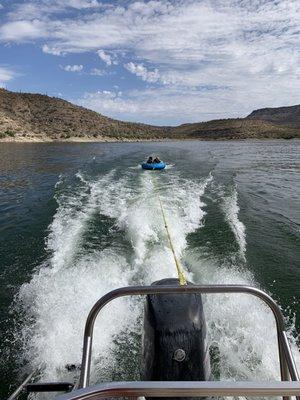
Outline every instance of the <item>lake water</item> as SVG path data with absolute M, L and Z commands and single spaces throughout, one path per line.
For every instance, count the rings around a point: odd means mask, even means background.
M 65 364 L 80 364 L 84 323 L 89 310 L 96 300 L 111 289 L 132 284 L 149 284 L 158 279 L 177 276 L 170 251 L 155 189 L 159 191 L 176 251 L 190 280 L 196 283 L 250 284 L 265 290 L 279 303 L 285 316 L 295 358 L 300 368 L 298 335 L 300 331 L 299 198 L 300 187 L 299 170 L 300 141 L 279 141 L 177 142 L 152 143 L 20 144 L 0 143 L 0 283 L 1 331 L 0 398 L 4 396 L 15 387 L 25 373 L 35 368 L 42 368 L 42 379 L 73 379 L 78 371 L 66 372 Z M 217 343 L 220 350 L 220 374 L 222 379 L 269 380 L 279 377 L 275 327 L 272 315 L 258 300 L 245 295 L 213 295 L 204 298 L 209 343 Z M 94 344 L 93 381 L 128 379 L 137 379 L 141 333 L 142 302 L 118 300 L 104 311 L 96 325 Z M 162 172 L 142 171 L 138 164 L 150 154 L 159 155 L 169 166 Z

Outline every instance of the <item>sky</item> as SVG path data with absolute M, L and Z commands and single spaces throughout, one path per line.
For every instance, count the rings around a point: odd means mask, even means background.
M 244 117 L 257 108 L 295 105 L 300 103 L 300 0 L 161 0 L 139 1 L 61 0 L 32 0 L 26 1 L 0 0 L 0 86 L 15 91 L 42 93 L 65 99 L 117 119 L 163 125 L 174 125 L 220 118 Z

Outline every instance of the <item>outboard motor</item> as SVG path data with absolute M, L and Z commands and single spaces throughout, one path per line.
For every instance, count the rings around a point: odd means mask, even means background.
M 147 381 L 204 381 L 210 379 L 210 366 L 209 351 L 205 344 L 206 328 L 201 295 L 197 294 L 188 293 L 186 294 L 166 294 L 148 295 L 145 302 L 144 317 L 143 346 L 143 350 L 141 374 L 141 379 Z M 165 279 L 152 283 L 152 285 L 179 285 L 178 279 Z

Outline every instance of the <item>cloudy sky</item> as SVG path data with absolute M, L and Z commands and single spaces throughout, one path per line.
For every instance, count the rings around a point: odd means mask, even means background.
M 0 0 L 0 85 L 14 91 L 38 92 L 63 98 L 95 110 L 105 115 L 120 119 L 158 124 L 175 124 L 221 118 L 244 116 L 256 108 L 300 104 L 300 0 L 199 0 L 121 1 L 79 0 L 32 0 L 26 1 Z

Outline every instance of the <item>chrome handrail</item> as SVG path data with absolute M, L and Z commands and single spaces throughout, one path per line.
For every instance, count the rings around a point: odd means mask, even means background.
M 119 288 L 106 294 L 97 301 L 92 308 L 87 318 L 84 332 L 83 351 L 80 378 L 78 388 L 86 388 L 89 384 L 92 344 L 94 325 L 96 319 L 101 309 L 110 302 L 118 297 L 156 294 L 179 293 L 177 294 L 198 293 L 212 294 L 221 293 L 242 293 L 254 295 L 259 298 L 272 310 L 276 323 L 278 343 L 281 380 L 286 382 L 291 378 L 292 381 L 299 381 L 299 376 L 293 356 L 286 336 L 284 318 L 279 307 L 271 297 L 261 290 L 253 287 L 242 285 L 196 285 L 174 286 L 135 286 Z
M 218 382 L 214 381 L 194 382 L 186 381 L 180 382 L 176 381 L 170 382 L 144 382 L 114 382 L 97 385 L 65 394 L 59 395 L 55 400 L 97 400 L 101 398 L 118 398 L 122 397 L 131 398 L 136 398 L 141 396 L 150 397 L 191 397 L 244 396 L 249 396 L 253 397 L 262 396 L 296 396 L 300 395 L 300 386 L 299 382 Z
M 39 370 L 34 370 L 36 371 L 31 372 L 24 380 L 14 392 L 9 396 L 7 400 L 13 400 L 18 398 L 18 397 L 22 392 L 26 386 L 32 379 L 34 376 L 38 371 Z

